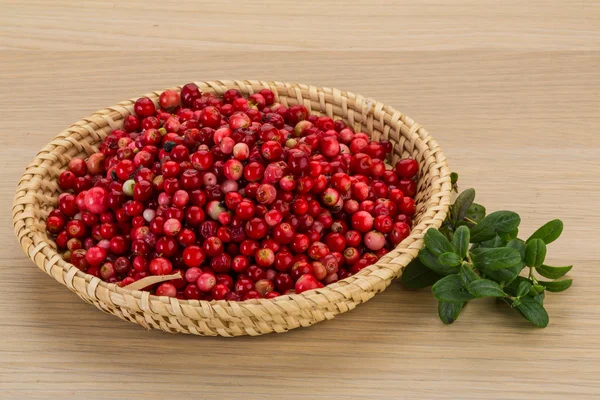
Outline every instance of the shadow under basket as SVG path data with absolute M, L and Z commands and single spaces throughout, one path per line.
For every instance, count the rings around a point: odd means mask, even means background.
M 275 93 L 275 101 L 287 107 L 302 103 L 311 113 L 343 120 L 357 131 L 364 131 L 375 141 L 387 139 L 393 144 L 392 166 L 401 158 L 412 157 L 419 163 L 418 188 L 416 199 L 416 213 L 411 234 L 395 248 L 372 265 L 362 270 L 357 274 L 322 288 L 270 299 L 260 299 L 237 302 L 184 300 L 152 295 L 148 292 L 123 288 L 82 272 L 61 257 L 52 238 L 48 236 L 44 220 L 56 205 L 60 190 L 57 179 L 73 157 L 85 158 L 96 152 L 99 144 L 112 130 L 122 128 L 124 118 L 133 113 L 135 98 L 104 109 L 76 123 L 61 133 L 38 153 L 19 181 L 12 211 L 14 229 L 22 248 L 38 267 L 75 293 L 83 300 L 106 312 L 149 329 L 158 329 L 172 333 L 183 333 L 207 336 L 224 336 L 259 335 L 274 332 L 283 332 L 333 318 L 337 315 L 352 310 L 385 289 L 393 279 L 398 277 L 423 246 L 423 236 L 428 227 L 439 228 L 448 211 L 451 186 L 449 169 L 443 152 L 425 129 L 408 117 L 388 106 L 363 96 L 334 89 L 297 84 L 261 81 L 211 81 L 196 83 L 202 92 L 211 92 L 221 95 L 228 89 L 235 88 L 246 96 L 268 87 Z M 144 95 L 157 103 L 161 90 Z

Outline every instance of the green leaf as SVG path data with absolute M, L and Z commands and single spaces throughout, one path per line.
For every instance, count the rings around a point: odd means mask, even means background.
M 507 243 L 504 239 L 497 235 L 495 237 L 489 240 L 479 243 L 480 248 L 492 248 L 505 247 Z
M 572 279 L 564 279 L 566 280 L 554 281 L 550 282 L 544 281 L 539 281 L 538 283 L 546 288 L 547 291 L 552 292 L 561 292 L 568 289 L 571 285 L 572 283 Z
M 464 219 L 468 211 L 474 200 L 475 196 L 475 190 L 471 188 L 463 191 L 456 199 L 454 203 L 451 208 L 451 213 L 453 224 Z
M 539 303 L 541 305 L 543 305 L 543 303 L 545 296 L 545 292 L 542 292 L 533 297 L 535 301 Z
M 526 246 L 524 242 L 520 239 L 513 239 L 506 244 L 506 247 L 511 248 L 518 250 L 520 254 L 523 261 L 525 260 L 525 254 Z
M 401 279 L 402 284 L 409 289 L 419 289 L 431 286 L 438 280 L 444 276 L 435 272 L 421 263 L 419 259 L 414 259 L 404 270 Z
M 470 238 L 470 232 L 468 227 L 464 226 L 460 226 L 455 232 L 452 241 L 453 246 L 462 259 L 466 256 L 469 246 Z
M 502 232 L 498 232 L 497 235 L 503 240 L 507 243 L 508 242 L 512 240 L 517 238 L 519 230 L 517 228 L 512 231 L 507 233 Z
M 566 274 L 572 269 L 572 265 L 568 266 L 554 267 L 542 264 L 542 265 L 536 268 L 536 271 L 542 276 L 549 279 L 558 279 Z
M 518 250 L 506 247 L 500 248 L 482 248 L 473 253 L 472 260 L 475 268 L 489 270 L 496 270 L 510 268 L 515 266 L 521 262 L 521 257 Z
M 524 267 L 524 263 L 520 262 L 517 266 L 505 269 L 495 270 L 486 269 L 480 270 L 484 275 L 498 282 L 503 282 L 506 284 L 513 282 L 518 276 Z
M 426 267 L 443 276 L 453 274 L 458 272 L 458 268 L 445 266 L 441 264 L 436 256 L 435 256 L 424 247 L 419 254 L 419 259 Z
M 530 282 L 526 281 L 522 281 L 519 285 L 516 293 L 517 297 L 522 297 L 529 293 L 529 292 L 533 287 L 533 286 Z
M 533 233 L 527 240 L 527 243 L 534 239 L 541 239 L 545 244 L 549 244 L 556 240 L 561 234 L 563 230 L 563 223 L 560 219 L 555 219 L 545 224 Z
M 545 259 L 547 249 L 545 244 L 540 238 L 535 238 L 530 241 L 526 244 L 525 259 L 525 265 L 536 268 L 542 265 Z
M 471 243 L 478 243 L 494 238 L 498 232 L 508 233 L 517 228 L 520 222 L 520 218 L 518 214 L 510 211 L 498 211 L 488 215 L 475 226 L 471 230 Z
M 521 314 L 536 327 L 543 328 L 547 326 L 549 322 L 549 318 L 547 313 L 542 304 L 532 297 L 527 296 L 521 299 L 521 304 L 516 307 Z
M 544 292 L 545 291 L 545 287 L 541 285 L 537 284 L 535 285 L 533 285 L 533 289 L 535 292 L 535 294 L 540 294 Z
M 456 172 L 451 172 L 450 176 L 451 182 L 451 183 L 453 186 L 458 182 L 459 176 Z
M 467 213 L 466 217 L 476 223 L 478 223 L 482 220 L 483 220 L 486 215 L 486 211 L 485 207 L 479 204 L 475 203 L 473 203 L 467 212 Z M 471 229 L 475 224 L 469 222 L 467 225 Z
M 449 252 L 454 252 L 454 248 L 446 237 L 437 229 L 429 228 L 424 237 L 425 246 L 434 256 L 439 257 L 442 253 Z
M 432 292 L 437 300 L 450 302 L 466 302 L 474 297 L 462 286 L 460 278 L 458 274 L 455 274 L 444 277 L 433 285 Z
M 450 252 L 446 252 L 441 254 L 438 258 L 439 262 L 443 265 L 445 266 L 454 267 L 459 266 L 462 262 L 462 258 L 458 255 L 456 253 Z
M 478 298 L 489 297 L 505 297 L 506 293 L 504 292 L 499 284 L 491 280 L 485 279 L 479 279 L 471 283 L 468 288 L 469 293 Z
M 530 280 L 527 278 L 521 276 L 517 276 L 513 281 L 508 284 L 504 286 L 504 291 L 508 294 L 516 297 L 518 288 L 522 282 L 526 282 L 530 284 L 531 284 Z M 505 271 L 507 270 L 500 270 L 496 272 L 500 272 Z
M 452 324 L 458 317 L 465 304 L 464 302 L 448 302 L 440 301 L 438 305 L 438 314 L 441 321 L 445 324 Z
M 451 226 L 444 224 L 439 229 L 440 233 L 442 233 L 448 240 L 452 240 L 454 233 Z
M 480 279 L 480 278 L 471 267 L 465 265 L 461 265 L 459 275 L 461 279 L 461 281 L 464 287 L 469 287 L 470 283 L 476 280 Z

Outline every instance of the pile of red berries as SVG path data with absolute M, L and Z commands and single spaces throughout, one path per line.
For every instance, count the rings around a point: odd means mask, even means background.
M 276 103 L 274 93 L 266 88 L 246 98 L 232 88 L 220 98 L 211 93 L 202 93 L 194 83 L 184 85 L 180 93 L 168 89 L 159 96 L 159 109 L 150 98 L 139 98 L 134 105 L 135 114 L 125 118 L 122 130 L 115 130 L 100 144 L 100 151 L 86 159 L 72 159 L 58 180 L 63 192 L 58 199 L 58 206 L 47 218 L 47 228 L 68 261 L 81 270 L 109 282 L 125 286 L 150 275 L 168 275 L 179 271 L 182 277 L 145 288 L 156 294 L 184 299 L 239 300 L 274 297 L 292 292 L 300 293 L 343 279 L 374 263 L 409 235 L 416 191 L 417 162 L 411 159 L 400 160 L 393 169 L 386 168 L 385 161 L 392 151 L 392 143 L 371 141 L 365 133 L 356 133 L 342 121 L 311 115 L 303 105 L 295 105 L 288 108 Z

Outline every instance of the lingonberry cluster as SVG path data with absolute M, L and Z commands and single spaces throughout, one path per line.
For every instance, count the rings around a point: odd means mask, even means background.
M 156 294 L 184 299 L 231 300 L 266 298 L 318 288 L 347 277 L 372 264 L 408 236 L 415 207 L 417 161 L 402 159 L 392 169 L 384 164 L 393 149 L 389 141 L 373 141 L 364 133 L 356 132 L 342 121 L 323 116 L 310 115 L 303 105 L 284 106 L 275 103 L 275 94 L 267 88 L 246 98 L 237 90 L 231 88 L 220 98 L 211 93 L 203 93 L 191 82 L 178 91 L 168 90 L 161 94 L 157 106 L 149 97 L 135 101 L 134 115 L 126 116 L 122 129 L 112 131 L 88 159 L 73 158 L 57 182 L 64 192 L 58 197 L 58 206 L 47 218 L 47 228 L 68 261 L 81 270 L 109 282 L 124 286 L 151 275 L 168 275 L 179 271 L 182 277 L 145 288 Z

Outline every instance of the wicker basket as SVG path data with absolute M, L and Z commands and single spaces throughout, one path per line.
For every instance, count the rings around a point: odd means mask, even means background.
M 421 126 L 406 116 L 390 107 L 359 95 L 334 89 L 288 83 L 257 81 L 212 81 L 196 83 L 202 91 L 220 94 L 233 87 L 248 95 L 265 88 L 274 90 L 276 101 L 287 107 L 301 102 L 312 113 L 344 120 L 358 131 L 365 131 L 375 140 L 389 139 L 394 145 L 393 161 L 410 156 L 417 160 L 420 166 L 416 216 L 411 234 L 392 251 L 378 261 L 355 275 L 320 289 L 269 299 L 251 300 L 240 302 L 180 300 L 152 295 L 148 292 L 121 288 L 84 273 L 61 258 L 52 239 L 47 236 L 44 221 L 56 203 L 60 190 L 56 179 L 72 157 L 85 157 L 95 152 L 99 143 L 110 131 L 122 127 L 122 120 L 133 112 L 134 99 L 103 109 L 76 123 L 61 133 L 38 153 L 19 181 L 13 207 L 13 223 L 16 234 L 25 252 L 41 269 L 89 303 L 106 312 L 149 329 L 159 329 L 172 333 L 184 333 L 209 336 L 259 335 L 272 332 L 284 332 L 299 327 L 309 326 L 353 309 L 383 290 L 397 277 L 423 246 L 423 234 L 430 227 L 439 227 L 447 213 L 451 188 L 449 172 L 445 157 L 438 145 Z M 156 102 L 161 91 L 145 95 Z

